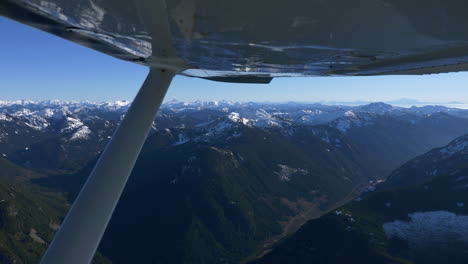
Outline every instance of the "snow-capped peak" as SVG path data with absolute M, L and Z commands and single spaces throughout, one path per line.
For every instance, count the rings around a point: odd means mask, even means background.
M 0 121 L 12 121 L 12 118 L 8 116 L 6 115 L 8 114 L 0 113 Z
M 349 110 L 350 111 L 346 111 L 344 115 L 347 117 L 353 118 L 357 118 L 353 111 Z
M 55 109 L 46 108 L 38 112 L 38 114 L 46 118 L 49 118 L 55 120 L 59 120 L 64 118 L 69 115 L 73 115 L 72 114 L 69 110 L 65 108 Z
M 18 111 L 16 111 L 13 115 L 17 117 L 26 116 L 31 114 L 33 112 L 31 111 L 30 110 L 26 108 L 23 108 Z
M 253 121 L 246 118 L 240 117 L 240 114 L 236 112 L 231 112 L 228 116 L 229 119 L 234 122 L 241 122 L 242 124 L 250 126 L 252 122 Z
M 84 126 L 84 124 L 80 119 L 72 117 L 67 117 L 66 120 L 66 126 L 63 128 L 62 128 L 61 132 L 70 132 L 76 129 L 80 128 Z

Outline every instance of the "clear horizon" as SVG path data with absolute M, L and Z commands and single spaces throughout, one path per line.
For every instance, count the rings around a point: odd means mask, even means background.
M 0 88 L 2 92 L 1 99 L 10 101 L 19 99 L 42 100 L 85 101 L 101 101 L 132 100 L 146 76 L 148 69 L 140 65 L 124 62 L 24 25 L 0 17 L 0 30 L 5 40 L 0 45 L 0 55 L 2 59 L 0 66 Z M 308 102 L 312 103 L 341 102 L 392 102 L 407 98 L 425 103 L 448 105 L 457 102 L 468 105 L 468 73 L 458 73 L 412 76 L 344 77 L 323 77 L 277 78 L 267 85 L 222 83 L 180 76 L 175 78 L 166 97 L 166 102 L 175 99 L 182 101 L 219 101 L 223 100 L 245 102 Z

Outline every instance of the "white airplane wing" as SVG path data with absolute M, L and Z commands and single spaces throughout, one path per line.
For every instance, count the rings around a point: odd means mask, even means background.
M 357 1 L 341 0 L 296 0 L 292 2 L 265 0 L 244 0 L 230 1 L 208 0 L 135 0 L 131 1 L 117 0 L 3 0 L 0 4 L 0 14 L 121 59 L 150 66 L 158 65 L 168 57 L 168 51 L 158 46 L 159 41 L 169 39 L 174 52 L 169 52 L 170 59 L 177 59 L 180 68 L 185 69 L 179 74 L 221 81 L 246 82 L 268 82 L 272 77 L 293 76 L 412 74 L 425 74 L 468 70 L 468 15 L 468 2 L 455 0 L 361 0 Z

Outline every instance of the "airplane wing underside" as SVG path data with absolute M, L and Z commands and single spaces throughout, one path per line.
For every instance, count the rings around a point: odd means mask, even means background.
M 150 66 L 157 65 L 163 61 L 167 64 L 174 62 L 183 70 L 180 74 L 220 81 L 249 82 L 268 82 L 272 77 L 295 76 L 372 75 L 395 74 L 425 74 L 468 70 L 468 2 L 459 0 L 326 0 L 298 0 L 294 1 L 250 0 L 225 1 L 213 0 L 83 0 L 79 1 L 59 0 L 3 0 L 0 4 L 0 14 L 10 18 L 121 59 Z M 157 44 L 170 38 L 172 52 Z

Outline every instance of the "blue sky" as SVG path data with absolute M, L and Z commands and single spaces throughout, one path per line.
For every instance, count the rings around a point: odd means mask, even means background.
M 103 101 L 110 100 L 132 100 L 148 71 L 145 67 L 116 59 L 18 23 L 0 17 L 0 30 L 1 34 L 0 51 L 0 100 L 12 100 L 21 99 L 44 100 L 50 99 Z M 184 101 L 205 100 L 263 101 L 278 102 L 290 101 L 313 102 L 336 101 L 390 101 L 402 98 L 411 98 L 426 102 L 441 103 L 453 101 L 468 103 L 468 73 L 454 73 L 423 76 L 346 77 L 276 78 L 269 85 L 247 84 L 236 84 L 213 82 L 194 78 L 176 77 L 165 100 L 175 99 Z

